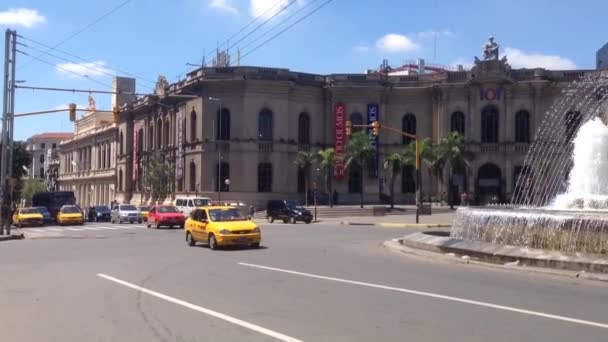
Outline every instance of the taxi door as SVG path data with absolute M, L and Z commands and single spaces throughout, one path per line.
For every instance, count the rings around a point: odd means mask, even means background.
M 191 229 L 192 234 L 195 240 L 202 242 L 206 242 L 208 238 L 207 225 L 207 212 L 203 209 L 196 209 L 193 213 L 191 224 L 192 224 Z

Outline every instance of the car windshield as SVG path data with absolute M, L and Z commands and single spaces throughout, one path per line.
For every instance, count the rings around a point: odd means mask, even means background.
M 107 212 L 109 212 L 110 211 L 108 207 L 102 206 L 98 206 L 94 208 L 95 210 L 96 211 L 100 213 Z
M 158 212 L 161 213 L 176 213 L 180 212 L 174 207 L 170 206 L 165 206 L 161 207 L 158 207 Z
M 65 207 L 60 210 L 64 213 L 80 213 L 80 210 L 76 207 L 71 206 L 69 207 Z
M 239 210 L 234 208 L 230 208 L 228 209 L 213 209 L 209 211 L 210 215 L 212 221 L 216 221 L 220 222 L 225 221 L 236 221 L 245 220 L 245 218 Z
M 46 207 L 36 207 L 35 209 L 39 212 L 45 214 L 46 214 L 50 213 Z
M 306 209 L 302 206 L 296 201 L 286 201 L 286 204 L 287 208 L 294 210 L 304 210 Z
M 149 207 L 145 206 L 140 206 L 139 209 L 141 211 L 149 211 L 150 209 Z
M 21 214 L 30 214 L 39 213 L 41 212 L 36 209 L 32 208 L 25 208 L 20 210 Z
M 125 211 L 137 211 L 136 207 L 132 205 L 122 205 L 121 207 L 120 205 L 120 210 Z
M 196 207 L 197 206 L 205 206 L 209 205 L 210 201 L 209 199 L 194 199 L 193 201 Z

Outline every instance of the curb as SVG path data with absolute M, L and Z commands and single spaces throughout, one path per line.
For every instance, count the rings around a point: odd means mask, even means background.
M 417 223 L 419 224 L 413 223 L 389 223 L 383 222 L 375 223 L 361 222 L 357 222 L 341 221 L 340 223 L 341 225 L 360 226 L 375 226 L 389 228 L 447 228 L 451 227 L 451 224 L 427 224 Z
M 13 235 L 4 235 L 0 236 L 0 241 L 18 240 L 23 239 L 25 238 L 24 234 L 17 234 Z
M 506 245 L 499 245 L 478 241 L 468 241 L 442 236 L 437 236 L 421 233 L 414 233 L 393 241 L 405 246 L 434 252 L 449 253 L 467 256 L 481 261 L 499 264 L 506 264 L 516 262 L 520 265 L 584 272 L 598 273 L 608 275 L 608 258 L 600 258 L 590 255 L 567 255 L 554 251 L 550 251 Z

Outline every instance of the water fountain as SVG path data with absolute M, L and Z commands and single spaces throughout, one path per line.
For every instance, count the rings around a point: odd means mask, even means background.
M 450 236 L 455 238 L 568 252 L 579 252 L 604 255 L 608 253 L 608 138 L 607 113 L 608 77 L 599 73 L 593 73 L 570 85 L 546 114 L 526 157 L 521 174 L 518 178 L 511 203 L 492 207 L 473 207 L 458 209 Z

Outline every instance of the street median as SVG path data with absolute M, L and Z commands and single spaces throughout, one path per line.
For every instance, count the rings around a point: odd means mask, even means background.
M 414 228 L 418 229 L 439 228 L 448 228 L 452 226 L 449 224 L 427 223 L 405 223 L 383 222 L 362 222 L 344 221 L 339 222 L 341 225 L 356 226 L 372 226 L 388 228 Z

